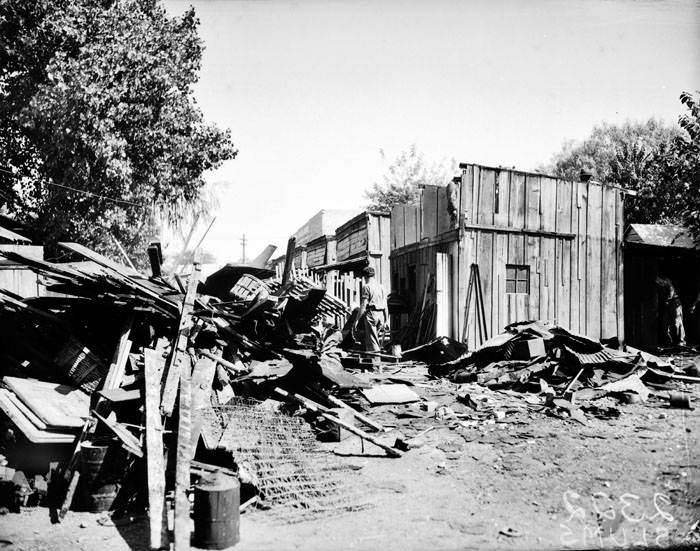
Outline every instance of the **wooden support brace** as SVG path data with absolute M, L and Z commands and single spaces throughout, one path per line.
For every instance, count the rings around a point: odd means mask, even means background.
M 190 550 L 190 504 L 187 493 L 190 483 L 190 464 L 192 456 L 191 449 L 191 375 L 189 369 L 182 369 L 180 375 L 179 407 L 178 412 L 179 419 L 175 473 L 175 504 L 174 527 L 174 551 Z
M 304 397 L 293 393 L 289 393 L 277 386 L 274 390 L 283 397 L 294 400 L 303 405 L 308 409 L 318 414 L 329 421 L 347 430 L 385 450 L 388 455 L 392 457 L 401 457 L 402 453 L 392 447 L 381 442 L 371 435 L 341 420 L 333 414 L 329 413 L 327 408 L 324 408 Z
M 216 370 L 216 361 L 212 360 L 210 356 L 206 355 L 198 359 L 193 369 L 192 380 L 192 404 L 191 439 L 192 457 L 195 454 L 204 419 L 203 412 L 207 405 L 210 404 L 210 397 L 212 390 L 212 384 Z
M 160 391 L 162 372 L 164 368 L 164 361 L 162 357 L 157 351 L 150 349 L 144 349 L 145 390 L 146 455 L 148 496 L 149 500 L 149 532 L 151 549 L 159 549 L 168 545 L 167 516 L 165 505 L 165 465 L 163 441 L 163 427 L 160 412 Z
M 355 418 L 369 426 L 380 432 L 384 432 L 386 430 L 381 424 L 374 421 L 372 419 L 357 411 L 339 399 L 327 393 L 327 399 L 335 405 L 351 411 Z
M 187 348 L 189 337 L 189 332 L 192 324 L 191 315 L 194 305 L 198 283 L 201 272 L 200 264 L 197 262 L 193 264 L 193 269 L 188 283 L 187 292 L 182 306 L 177 338 L 169 363 L 166 367 L 165 376 L 166 378 L 161 400 L 161 410 L 164 415 L 171 415 L 174 407 L 178 383 L 180 379 L 183 361 L 187 353 Z M 189 379 L 190 374 L 189 371 L 187 374 Z

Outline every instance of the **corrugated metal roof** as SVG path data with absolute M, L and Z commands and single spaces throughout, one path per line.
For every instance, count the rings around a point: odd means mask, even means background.
M 697 247 L 691 233 L 685 227 L 676 225 L 650 224 L 631 224 L 625 235 L 625 241 L 629 243 L 635 243 L 652 246 L 681 248 L 686 249 L 696 249 Z

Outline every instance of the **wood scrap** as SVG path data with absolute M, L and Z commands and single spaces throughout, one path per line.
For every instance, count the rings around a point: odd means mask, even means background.
M 165 505 L 165 465 L 163 441 L 163 428 L 160 412 L 160 386 L 164 362 L 162 356 L 152 349 L 144 349 L 145 390 L 146 451 L 147 473 L 147 480 L 149 504 L 149 539 L 151 549 L 159 549 L 168 544 L 167 527 L 167 517 Z

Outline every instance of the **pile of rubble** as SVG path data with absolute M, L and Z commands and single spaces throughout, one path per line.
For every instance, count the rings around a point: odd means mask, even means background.
M 2 326 L 0 410 L 3 418 L 2 452 L 5 456 L 3 475 L 9 489 L 0 506 L 16 507 L 20 495 L 36 494 L 50 507 L 56 522 L 72 507 L 96 511 L 149 509 L 152 547 L 158 548 L 168 540 L 166 518 L 171 496 L 174 502 L 174 540 L 190 542 L 190 487 L 200 479 L 211 479 L 213 475 L 241 479 L 240 496 L 243 501 L 300 511 L 300 517 L 363 507 L 362 496 L 332 476 L 333 464 L 319 470 L 324 454 L 314 454 L 314 434 L 308 423 L 288 414 L 312 412 L 310 420 L 342 428 L 367 440 L 376 439 L 355 424 L 377 431 L 370 420 L 329 393 L 367 386 L 342 367 L 341 360 L 357 365 L 369 358 L 339 349 L 340 342 L 354 342 L 350 331 L 338 332 L 331 321 L 349 315 L 346 305 L 303 277 L 264 281 L 242 269 L 223 269 L 202 282 L 197 262 L 187 277 L 155 275 L 148 277 L 74 243 L 61 244 L 80 261 L 53 264 L 8 252 L 0 253 L 14 263 L 31 268 L 43 279 L 47 296 L 24 299 L 0 288 L 0 318 Z M 392 457 L 401 453 L 380 443 Z
M 151 548 L 162 548 L 172 538 L 177 548 L 189 546 L 192 514 L 195 518 L 195 541 L 206 543 L 206 517 L 254 507 L 274 510 L 289 521 L 358 509 L 369 505 L 361 487 L 347 483 L 343 465 L 321 450 L 318 440 L 345 441 L 335 452 L 399 457 L 438 425 L 464 432 L 482 424 L 507 422 L 514 413 L 537 411 L 586 423 L 589 416 L 612 417 L 617 408 L 597 401 L 608 396 L 628 404 L 662 397 L 681 407 L 691 407 L 687 395 L 678 395 L 676 386 L 700 382 L 695 365 L 677 365 L 629 347 L 625 351 L 541 322 L 516 323 L 472 352 L 461 343 L 442 337 L 398 355 L 362 353 L 354 349 L 353 318 L 346 305 L 309 280 L 292 277 L 288 270 L 276 281 L 267 270 L 228 266 L 203 281 L 197 261 L 185 277 L 161 275 L 158 251 L 151 256 L 153 274 L 149 277 L 74 243 L 63 243 L 76 262 L 51 263 L 4 251 L 0 254 L 39 273 L 48 293 L 27 300 L 0 289 L 0 409 L 2 413 L 0 506 L 17 509 L 21 504 L 44 503 L 57 523 L 72 508 L 129 512 L 148 509 Z M 236 490 L 220 503 L 210 500 L 223 488 Z M 235 543 L 237 532 L 225 535 L 226 543 Z M 189 497 L 194 486 L 194 513 Z M 340 330 L 338 320 L 348 320 Z

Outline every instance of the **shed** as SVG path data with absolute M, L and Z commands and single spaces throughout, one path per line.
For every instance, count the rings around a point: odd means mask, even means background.
M 477 313 L 474 298 L 467 304 L 471 265 L 477 266 L 483 298 L 486 327 L 489 336 L 501 332 L 507 324 L 534 319 L 549 320 L 569 329 L 596 338 L 615 337 L 624 338 L 622 250 L 623 191 L 597 182 L 572 182 L 541 174 L 472 164 L 460 164 L 462 174 L 446 187 L 425 186 L 416 206 L 396 206 L 391 215 L 391 252 L 392 290 L 408 304 L 408 309 L 393 314 L 392 327 L 408 323 L 408 312 L 425 296 L 435 304 L 433 335 L 447 336 L 462 340 L 468 332 L 467 344 L 472 348 L 478 345 L 476 333 Z M 427 287 L 432 275 L 434 285 Z
M 656 276 L 662 275 L 671 279 L 683 305 L 684 311 L 684 323 L 688 341 L 695 343 L 700 342 L 700 317 L 698 313 L 691 313 L 690 309 L 700 290 L 700 250 L 690 231 L 683 226 L 655 224 L 630 224 L 624 235 L 625 287 L 625 330 L 628 342 L 634 346 L 649 348 L 665 345 L 661 323 L 659 290 L 655 283 Z
M 335 235 L 336 243 L 336 263 L 325 267 L 329 269 L 338 269 L 342 272 L 354 270 L 359 271 L 362 267 L 370 265 L 374 268 L 378 281 L 388 290 L 390 286 L 390 268 L 389 264 L 390 244 L 390 216 L 385 213 L 369 211 L 364 211 L 336 229 Z
M 35 297 L 40 295 L 40 288 L 37 275 L 25 266 L 17 264 L 0 256 L 0 288 L 24 297 Z M 0 251 L 14 252 L 27 257 L 43 260 L 43 246 L 33 245 L 29 239 L 6 227 L 0 225 Z
M 322 266 L 335 263 L 336 261 L 336 240 L 335 235 L 323 235 L 308 242 L 306 246 L 306 263 L 309 268 L 316 269 Z

